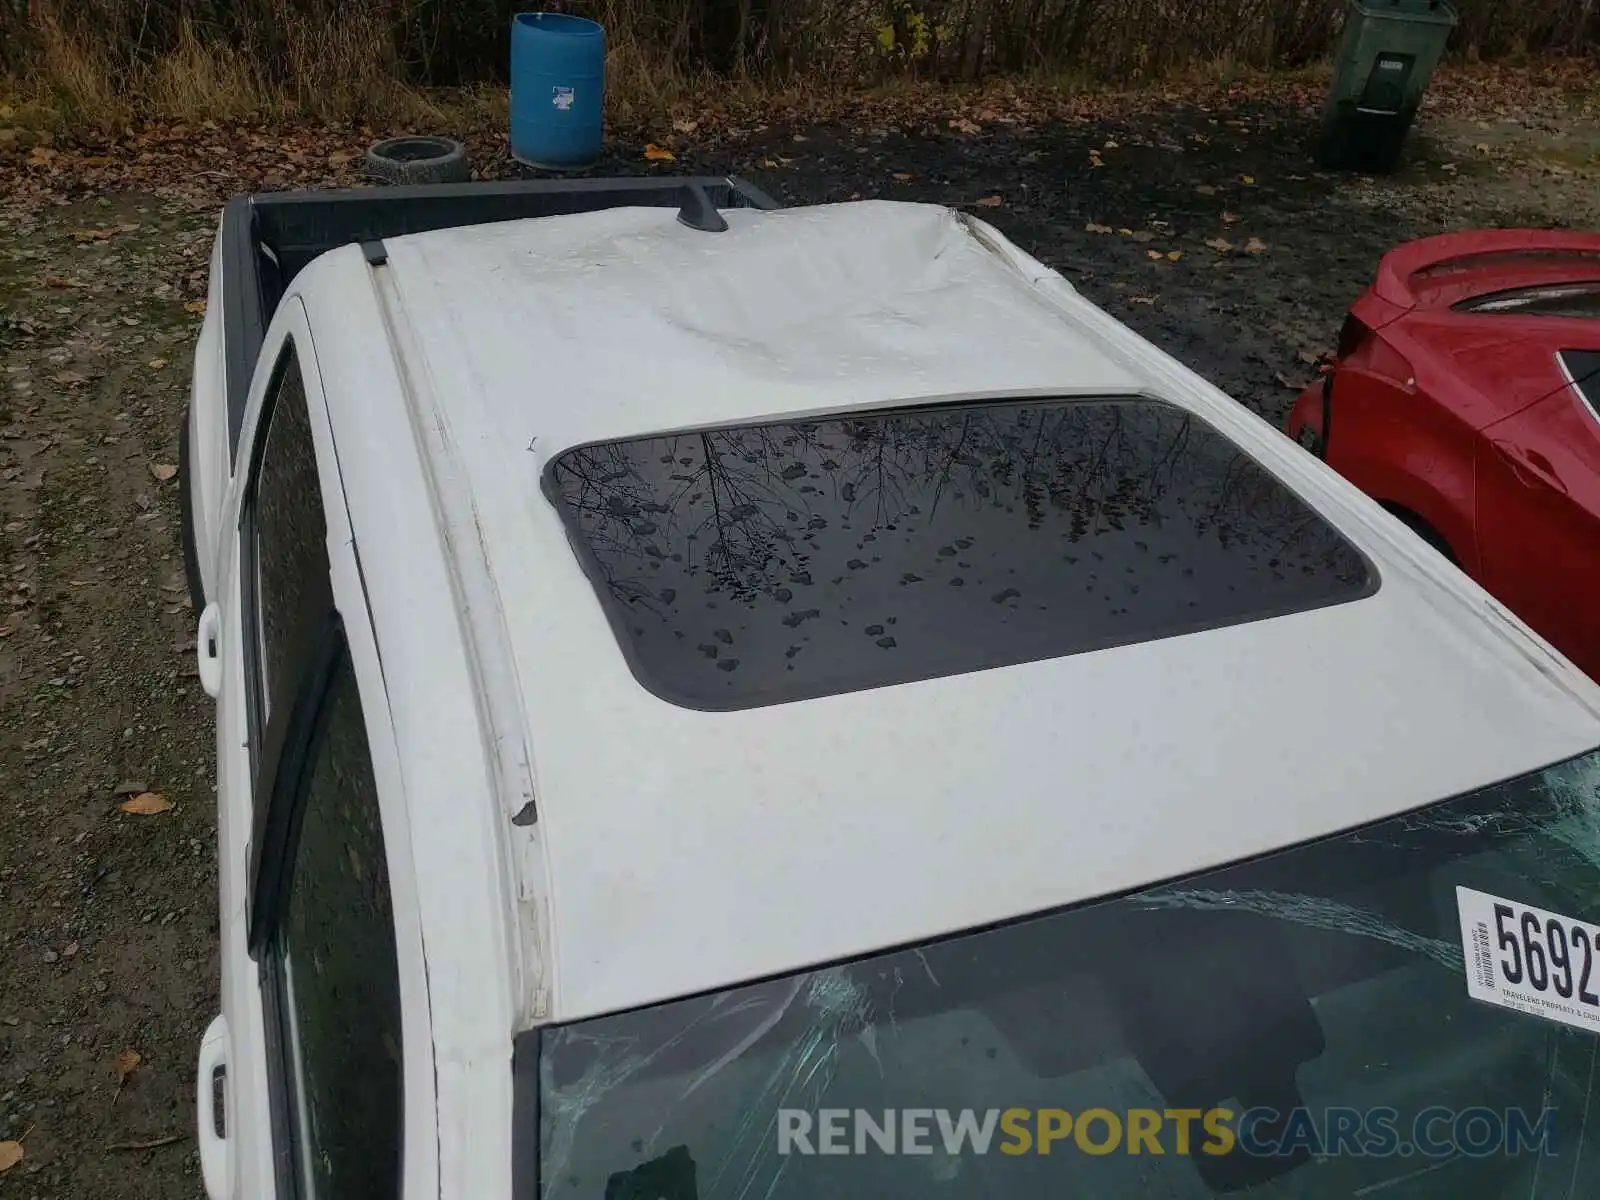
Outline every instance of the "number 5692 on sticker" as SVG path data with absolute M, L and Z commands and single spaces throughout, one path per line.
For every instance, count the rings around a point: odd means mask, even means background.
M 1600 1033 L 1600 925 L 1459 886 L 1456 891 L 1469 996 L 1484 1002 Z

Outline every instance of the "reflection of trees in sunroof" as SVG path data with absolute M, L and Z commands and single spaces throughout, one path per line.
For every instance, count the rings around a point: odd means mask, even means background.
M 1007 665 L 1259 618 L 1354 598 L 1371 587 L 1365 562 L 1337 533 L 1259 466 L 1201 419 L 1165 404 L 1130 400 L 1026 403 L 937 408 L 654 437 L 573 449 L 552 463 L 548 479 L 641 683 L 667 698 L 697 707 L 736 708 Z

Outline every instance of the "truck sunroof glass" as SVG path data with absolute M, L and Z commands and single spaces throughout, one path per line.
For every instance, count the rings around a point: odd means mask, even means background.
M 1199 417 L 1161 402 L 1131 398 L 941 406 L 656 436 L 573 448 L 553 461 L 545 478 L 640 684 L 668 700 L 696 708 L 737 709 L 1027 662 L 1283 614 L 1359 598 L 1377 585 L 1362 556 L 1274 477 Z

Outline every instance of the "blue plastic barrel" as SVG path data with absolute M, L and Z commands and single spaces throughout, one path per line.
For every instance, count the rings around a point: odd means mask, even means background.
M 569 169 L 585 166 L 599 157 L 602 148 L 605 39 L 603 28 L 593 21 L 564 14 L 539 12 L 517 14 L 512 21 L 511 62 L 511 145 L 514 158 L 534 167 Z

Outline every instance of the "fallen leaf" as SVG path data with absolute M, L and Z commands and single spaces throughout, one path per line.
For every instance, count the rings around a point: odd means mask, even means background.
M 1253 254 L 1258 254 L 1267 250 L 1267 244 L 1263 242 L 1258 238 L 1252 236 L 1246 243 L 1245 248 L 1246 252 Z
M 1134 232 L 1131 228 L 1121 227 L 1117 229 L 1117 234 L 1124 236 L 1133 236 Z
M 1194 190 L 1199 194 L 1207 196 L 1212 196 L 1216 194 L 1217 188 L 1213 186 L 1201 184 L 1196 186 Z
M 75 385 L 87 382 L 86 377 L 79 373 L 67 371 L 62 371 L 56 373 L 53 377 L 54 381 L 66 385 Z
M 1236 223 L 1239 219 L 1236 213 L 1224 211 L 1221 215 L 1221 220 L 1226 224 Z
M 1207 239 L 1205 245 L 1221 253 L 1225 253 L 1230 252 L 1233 248 L 1233 244 L 1225 239 L 1218 236 L 1217 238 Z
M 1320 360 L 1322 356 L 1320 352 L 1306 349 L 1302 349 L 1298 352 L 1297 356 L 1301 362 L 1307 365 L 1314 365 Z
M 974 204 L 984 207 L 999 207 L 1002 203 L 1002 199 L 997 194 L 977 199 Z
M 762 161 L 761 166 L 765 169 L 774 169 L 778 167 L 778 163 L 772 159 L 769 158 Z
M 1085 225 L 1085 231 L 1098 234 L 1109 234 L 1115 232 L 1111 227 L 1091 222 Z
M 158 357 L 149 361 L 148 365 L 150 369 L 155 370 L 163 369 L 167 364 L 167 359 Z
M 121 811 L 134 815 L 155 815 L 169 811 L 174 807 L 173 803 L 161 793 L 153 792 L 143 792 L 124 802 L 120 807 Z
M 106 241 L 120 234 L 137 231 L 140 227 L 137 223 L 123 223 L 109 227 L 86 228 L 73 231 L 71 235 L 76 242 L 83 243 Z
M 911 173 L 905 172 L 896 172 L 893 176 L 894 179 L 902 182 L 911 180 L 913 177 Z
M 122 1051 L 116 1058 L 114 1064 L 114 1073 L 119 1090 L 124 1086 L 142 1060 L 142 1056 L 136 1050 L 129 1048 Z
M 953 119 L 948 122 L 948 127 L 954 130 L 967 134 L 977 134 L 981 132 L 981 127 L 975 123 L 965 119 Z
M 176 465 L 168 464 L 151 464 L 150 471 L 154 478 L 161 482 L 168 482 L 177 475 L 178 469 Z
M 696 132 L 698 125 L 698 121 L 683 119 L 679 119 L 672 122 L 672 127 L 676 132 L 687 135 Z
M 1163 252 L 1155 249 L 1150 249 L 1146 251 L 1149 259 L 1156 260 L 1160 260 L 1164 257 Z
M 1169 261 L 1174 262 L 1180 261 L 1183 256 L 1183 252 L 1178 250 L 1175 250 L 1167 252 L 1166 257 Z
M 674 161 L 676 157 L 675 153 L 649 142 L 644 149 L 644 159 L 651 161 Z
M 1305 383 L 1296 381 L 1291 379 L 1281 372 L 1277 372 L 1275 376 L 1276 381 L 1282 386 L 1289 390 L 1300 391 L 1304 389 L 1307 385 Z
M 57 289 L 67 289 L 76 286 L 70 279 L 59 275 L 47 274 L 42 279 L 43 287 Z
M 342 166 L 352 161 L 353 155 L 344 151 L 334 151 L 328 155 L 327 161 L 329 166 L 334 167 Z
M 1491 151 L 1489 145 L 1485 143 L 1479 143 L 1474 146 L 1475 151 L 1481 154 L 1487 154 Z
M 194 314 L 204 314 L 207 306 L 205 300 L 198 300 L 189 302 L 183 306 L 187 312 Z
M 1255 184 L 1255 180 L 1253 176 L 1246 174 L 1241 176 L 1241 182 L 1247 186 L 1252 186 Z
M 1152 305 L 1156 302 L 1156 297 L 1141 295 L 1135 295 L 1130 297 L 1130 301 L 1133 303 L 1147 306 Z
M 37 147 L 30 153 L 29 160 L 30 164 L 37 166 L 47 165 L 58 157 L 58 152 L 50 147 Z
M 1105 165 L 1098 151 L 1091 149 L 1089 153 L 1091 168 L 1100 168 Z
M 22 1162 L 25 1156 L 22 1144 L 19 1141 L 0 1141 L 0 1174 L 7 1172 Z

